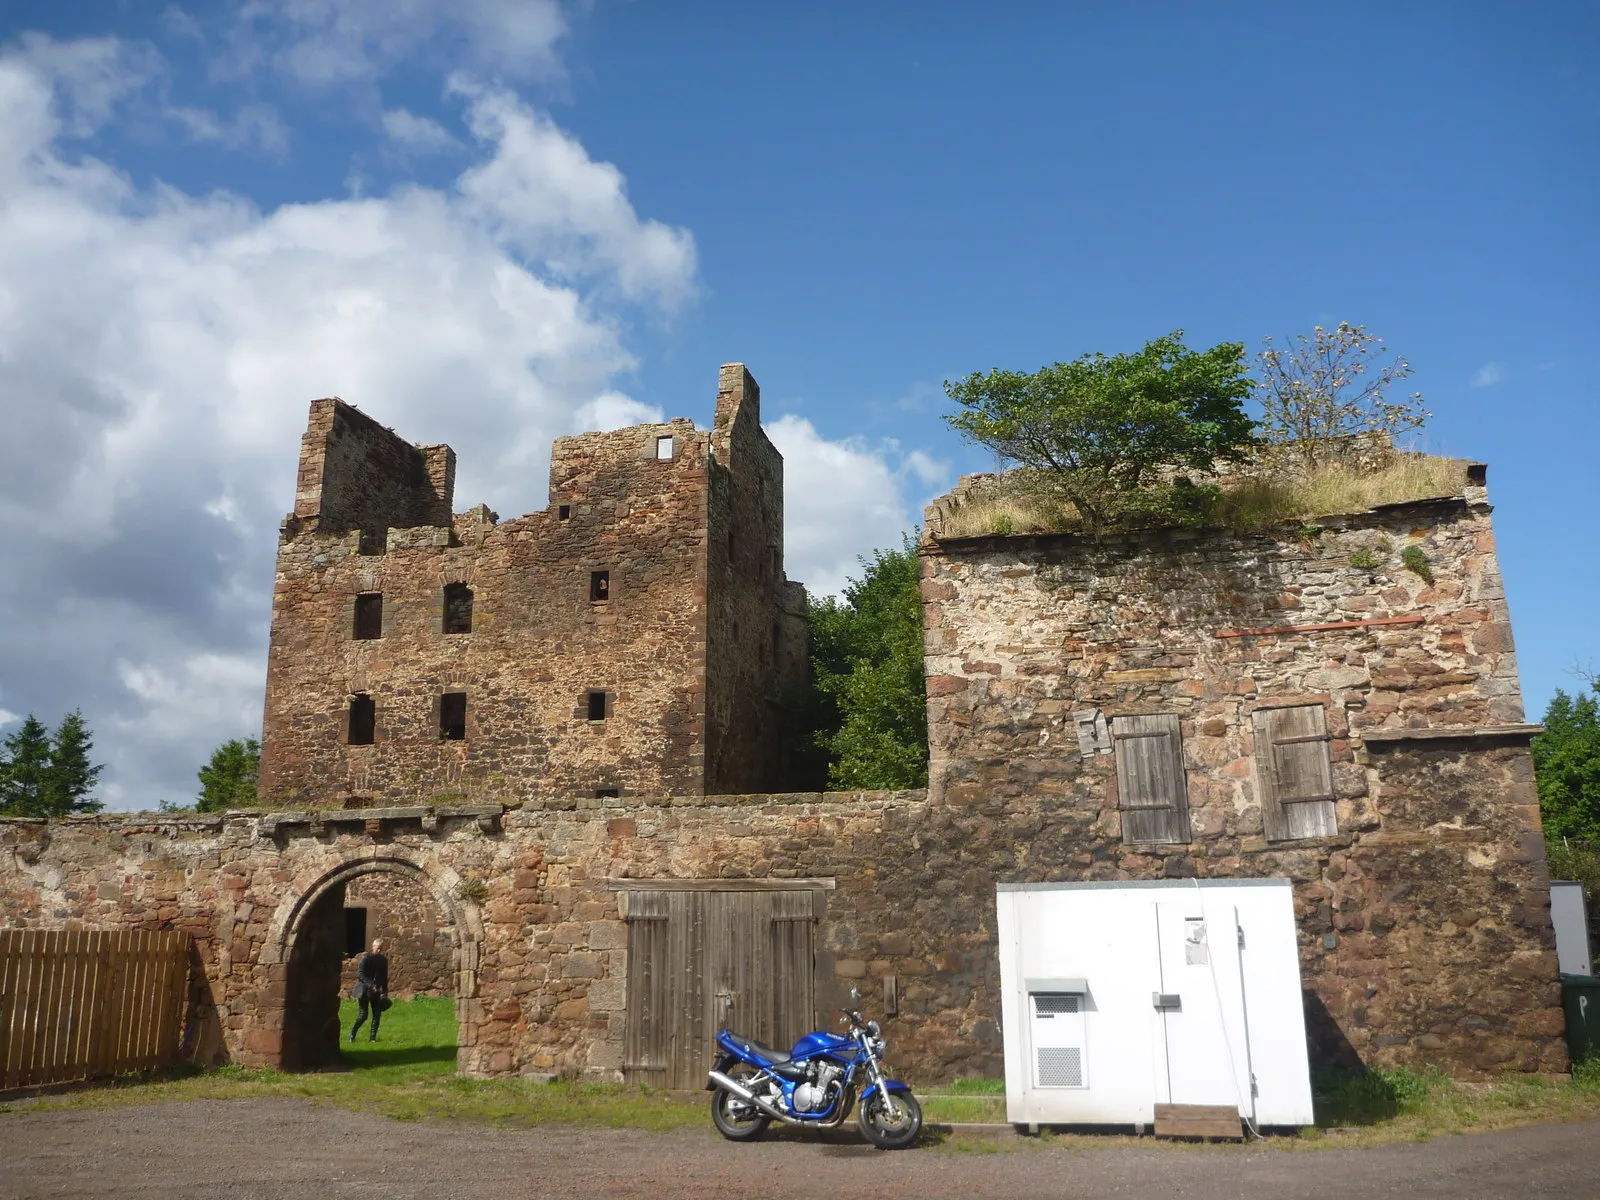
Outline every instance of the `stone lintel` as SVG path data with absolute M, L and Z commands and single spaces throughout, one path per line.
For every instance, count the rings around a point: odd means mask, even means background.
M 612 877 L 605 880 L 605 885 L 612 890 L 655 891 L 693 890 L 700 891 L 826 890 L 835 890 L 837 881 L 834 877 L 794 878 L 646 878 Z
M 1364 741 L 1369 747 L 1380 748 L 1418 741 L 1499 740 L 1514 742 L 1525 742 L 1542 732 L 1544 727 L 1538 724 L 1515 724 L 1449 727 L 1432 727 L 1405 729 L 1381 729 L 1361 731 L 1352 731 L 1352 735 Z

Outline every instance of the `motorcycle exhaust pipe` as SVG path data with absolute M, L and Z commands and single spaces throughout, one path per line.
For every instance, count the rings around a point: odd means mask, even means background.
M 799 1120 L 786 1114 L 724 1073 L 712 1069 L 708 1074 L 708 1081 L 729 1092 L 743 1101 L 754 1106 L 770 1117 L 789 1124 L 803 1124 Z

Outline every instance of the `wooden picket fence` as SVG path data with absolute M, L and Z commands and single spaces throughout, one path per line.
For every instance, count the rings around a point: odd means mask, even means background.
M 184 933 L 119 930 L 0 930 L 0 1090 L 78 1080 L 172 1065 L 178 1058 L 183 1026 L 190 938 Z

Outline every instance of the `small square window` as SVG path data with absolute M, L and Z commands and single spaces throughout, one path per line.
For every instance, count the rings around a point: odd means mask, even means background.
M 557 512 L 558 520 L 564 521 L 569 519 L 571 515 L 571 506 L 567 504 L 558 505 Z
M 586 704 L 587 708 L 587 721 L 604 721 L 608 715 L 607 695 L 605 691 L 592 689 L 587 692 Z
M 442 693 L 439 710 L 439 725 L 441 738 L 445 740 L 466 740 L 466 720 L 467 696 L 465 692 Z
M 601 602 L 609 600 L 609 571 L 605 570 L 591 571 L 590 577 L 589 596 L 591 602 Z
M 347 717 L 347 745 L 372 745 L 375 741 L 375 703 L 368 694 L 357 694 L 351 697 Z
M 661 460 L 671 460 L 674 456 L 674 441 L 671 435 L 656 437 L 656 459 Z
M 382 637 L 383 598 L 381 593 L 363 593 L 356 596 L 354 605 L 353 636 L 354 640 L 374 640 Z

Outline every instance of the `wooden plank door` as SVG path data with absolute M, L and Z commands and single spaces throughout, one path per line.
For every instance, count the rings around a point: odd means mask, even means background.
M 629 956 L 624 1071 L 628 1081 L 675 1089 L 699 1089 L 713 1057 L 715 1034 L 723 1028 L 785 1048 L 813 1026 L 813 894 L 809 891 L 743 891 L 709 888 L 630 892 L 629 901 Z

